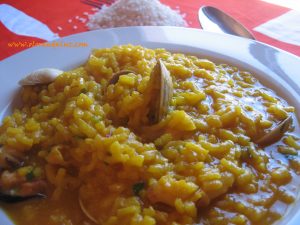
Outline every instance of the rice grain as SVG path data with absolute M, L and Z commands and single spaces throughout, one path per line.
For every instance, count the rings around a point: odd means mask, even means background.
M 93 15 L 89 15 L 89 21 L 86 26 L 91 30 L 114 27 L 135 26 L 188 26 L 184 18 L 179 12 L 171 9 L 170 7 L 163 4 L 158 0 L 118 0 L 110 6 L 104 5 L 98 12 Z

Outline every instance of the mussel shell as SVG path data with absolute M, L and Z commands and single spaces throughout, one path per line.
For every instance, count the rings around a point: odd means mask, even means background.
M 37 198 L 46 198 L 46 195 L 37 193 L 39 194 L 29 196 L 25 196 L 11 195 L 3 193 L 0 193 L 0 201 L 6 203 L 16 203 L 25 201 Z

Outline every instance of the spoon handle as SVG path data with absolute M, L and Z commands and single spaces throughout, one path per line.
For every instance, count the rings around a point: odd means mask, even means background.
M 237 36 L 255 40 L 255 38 L 253 34 L 245 27 L 239 22 L 229 15 L 217 8 L 210 6 L 204 6 L 199 9 L 198 14 L 198 18 L 200 23 L 203 30 L 219 33 L 224 33 Z

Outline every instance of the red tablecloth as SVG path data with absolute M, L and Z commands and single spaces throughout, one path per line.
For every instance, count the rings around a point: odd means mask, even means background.
M 231 15 L 238 20 L 253 32 L 258 41 L 261 41 L 285 50 L 294 54 L 300 56 L 300 47 L 282 42 L 271 38 L 252 30 L 257 26 L 281 15 L 289 11 L 290 9 L 267 3 L 260 0 L 225 0 L 227 1 L 218 0 L 160 0 L 164 3 L 175 9 L 179 7 L 180 11 L 185 14 L 190 27 L 200 28 L 197 13 L 200 6 L 205 5 L 215 6 L 223 10 Z M 87 31 L 87 29 L 83 23 L 75 19 L 76 16 L 85 17 L 84 12 L 93 13 L 92 6 L 84 4 L 78 0 L 70 0 L 66 1 L 56 0 L 28 0 L 24 1 L 8 0 L 2 0 L 0 4 L 5 3 L 10 5 L 20 10 L 46 24 L 54 32 L 58 33 L 60 37 L 80 32 Z M 25 47 L 9 47 L 8 43 L 15 41 L 16 42 L 30 42 L 34 41 L 39 42 L 43 42 L 45 41 L 35 38 L 17 35 L 11 32 L 0 22 L 0 60 L 5 58 L 25 49 Z M 72 18 L 72 23 L 67 22 Z M 58 26 L 63 29 L 59 31 Z M 77 25 L 77 29 L 73 28 Z

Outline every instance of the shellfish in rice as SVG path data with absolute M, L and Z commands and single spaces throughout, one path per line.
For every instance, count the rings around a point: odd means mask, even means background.
M 24 86 L 29 86 L 43 84 L 48 84 L 54 81 L 58 76 L 64 72 L 64 71 L 58 69 L 52 68 L 42 68 L 32 72 L 19 81 L 19 85 Z
M 34 198 L 42 198 L 46 197 L 45 193 L 47 182 L 40 178 L 34 170 L 34 168 L 24 166 L 24 162 L 22 161 L 23 155 L 17 151 L 3 146 L 0 149 L 0 166 L 1 170 L 0 179 L 0 201 L 8 203 L 14 203 L 27 200 Z
M 27 225 L 48 223 L 52 225 L 96 223 L 113 225 L 122 224 L 146 225 L 179 224 L 230 224 L 271 224 L 283 215 L 285 210 L 278 212 L 272 210 L 278 206 L 286 208 L 296 199 L 296 189 L 299 185 L 300 158 L 297 153 L 300 148 L 298 133 L 299 125 L 294 115 L 294 108 L 263 85 L 249 73 L 233 67 L 186 54 L 169 52 L 163 49 L 149 49 L 139 46 L 126 45 L 103 49 L 95 49 L 85 64 L 71 71 L 66 71 L 45 85 L 33 84 L 22 87 L 22 106 L 4 119 L 0 131 L 0 143 L 6 146 L 14 146 L 22 155 L 1 156 L 3 180 L 2 193 L 11 194 L 13 180 L 20 175 L 19 181 L 30 183 L 39 187 L 44 179 L 47 183 L 47 196 L 46 200 L 30 201 L 18 204 L 1 204 L 18 224 Z M 265 148 L 254 141 L 275 129 L 282 131 L 287 129 L 276 127 L 289 116 L 293 117 L 287 133 L 282 132 L 278 141 Z M 172 80 L 161 75 L 165 65 Z M 42 189 L 35 194 L 45 194 Z M 34 213 L 28 213 L 28 209 L 34 209 Z

